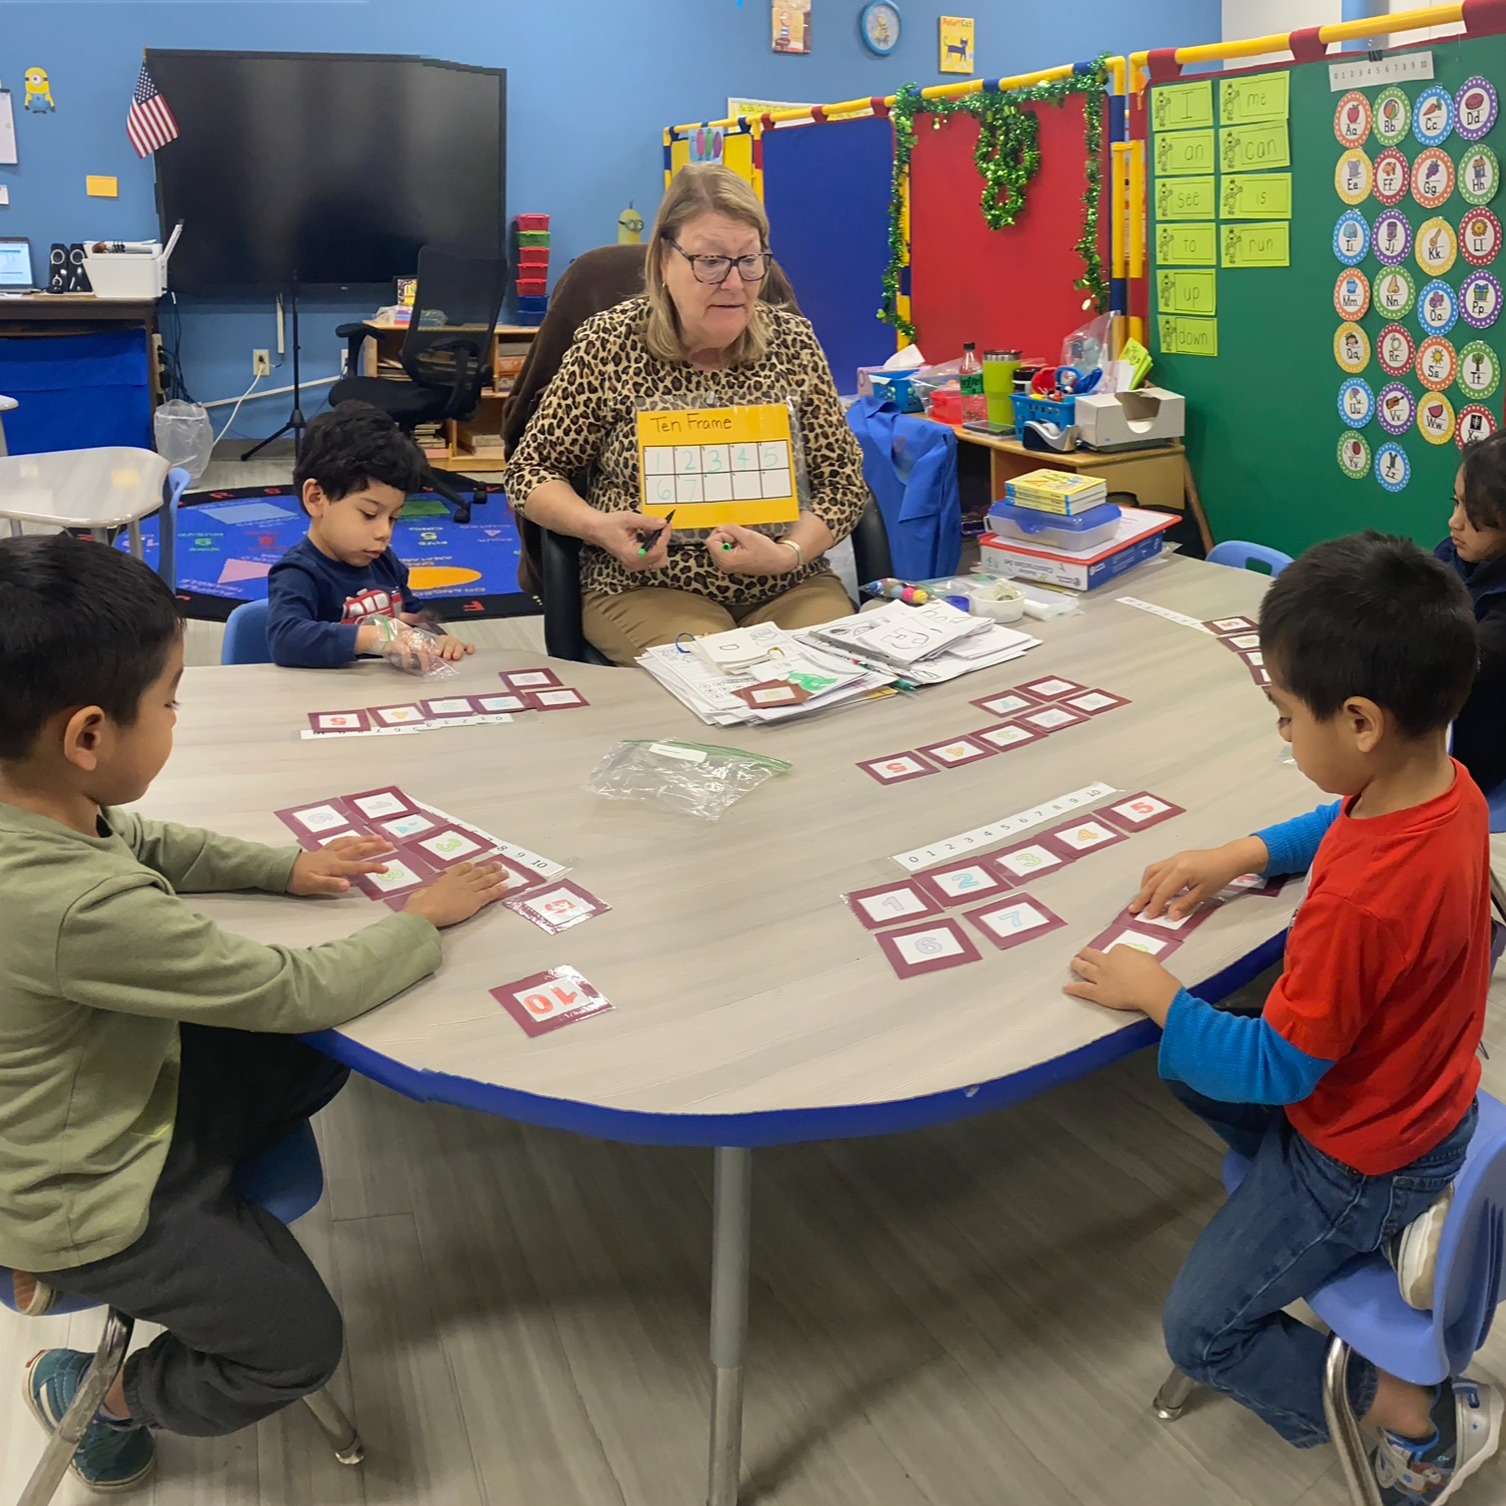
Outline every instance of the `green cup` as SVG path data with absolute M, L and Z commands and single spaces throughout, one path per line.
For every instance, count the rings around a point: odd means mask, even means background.
M 988 421 L 993 428 L 1010 430 L 1015 424 L 1012 396 L 1016 374 L 1023 360 L 1019 351 L 985 352 L 983 363 L 983 383 L 987 406 Z

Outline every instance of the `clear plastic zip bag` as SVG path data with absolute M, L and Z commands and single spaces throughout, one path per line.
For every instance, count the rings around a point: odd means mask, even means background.
M 604 755 L 583 786 L 589 791 L 609 799 L 655 801 L 676 812 L 716 822 L 734 803 L 773 777 L 789 771 L 790 763 L 737 749 L 669 740 L 619 742 Z

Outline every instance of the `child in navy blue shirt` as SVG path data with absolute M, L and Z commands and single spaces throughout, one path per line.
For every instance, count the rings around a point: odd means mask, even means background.
M 309 533 L 270 572 L 267 634 L 274 661 L 284 667 L 340 668 L 364 654 L 382 654 L 421 662 L 434 657 L 453 661 L 473 652 L 475 647 L 448 636 L 417 635 L 420 617 L 405 611 L 409 572 L 391 549 L 392 530 L 410 493 L 423 487 L 428 466 L 419 448 L 381 411 L 364 403 L 345 403 L 317 417 L 308 427 L 293 479 L 310 520 Z
M 1462 578 L 1472 598 L 1480 639 L 1480 664 L 1469 699 L 1454 723 L 1452 752 L 1487 794 L 1506 781 L 1506 431 L 1468 446 L 1456 479 L 1448 539 L 1439 545 L 1435 553 Z

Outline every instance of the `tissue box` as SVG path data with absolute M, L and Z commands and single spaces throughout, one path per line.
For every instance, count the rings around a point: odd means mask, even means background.
M 1093 393 L 1076 398 L 1075 422 L 1080 430 L 1079 440 L 1084 447 L 1100 450 L 1126 449 L 1181 439 L 1185 432 L 1185 402 L 1182 396 L 1157 387 L 1146 387 L 1139 390 L 1108 394 Z

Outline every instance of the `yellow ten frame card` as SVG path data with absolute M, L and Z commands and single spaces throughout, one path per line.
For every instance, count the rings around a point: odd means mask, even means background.
M 637 421 L 642 513 L 663 518 L 673 511 L 675 529 L 711 529 L 728 524 L 753 526 L 796 521 L 800 515 L 793 461 L 790 408 L 773 404 L 690 410 L 640 412 Z

